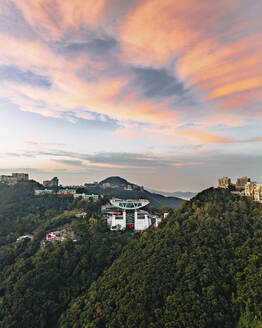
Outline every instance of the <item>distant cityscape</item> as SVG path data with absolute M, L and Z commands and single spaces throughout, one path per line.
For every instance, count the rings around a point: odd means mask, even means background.
M 135 231 L 143 231 L 153 225 L 157 228 L 162 219 L 162 215 L 158 211 L 151 212 L 141 209 L 151 203 L 145 199 L 120 199 L 112 198 L 106 204 L 101 206 L 101 211 L 102 219 L 106 220 L 107 224 L 111 231 L 124 230 L 128 228 Z M 43 181 L 42 185 L 43 187 L 34 190 L 34 196 L 40 196 L 52 194 L 63 196 L 69 195 L 77 199 L 85 201 L 92 201 L 96 202 L 99 200 L 105 198 L 103 194 L 88 193 L 88 187 L 90 188 L 96 186 L 99 182 L 87 183 L 83 186 L 74 186 L 67 187 L 59 186 L 59 179 L 55 177 L 50 180 Z M 25 173 L 12 173 L 12 175 L 0 175 L 0 183 L 3 183 L 12 186 L 20 182 L 29 181 L 29 175 Z M 50 232 L 46 235 L 45 242 L 52 241 L 61 240 L 68 234 L 60 232 Z M 124 191 L 131 191 L 135 189 L 142 191 L 145 189 L 141 186 L 132 185 L 128 185 L 124 187 Z M 103 183 L 101 188 L 106 189 L 111 186 L 110 183 Z M 79 218 L 81 217 L 85 217 L 86 213 L 77 213 L 75 216 Z M 27 235 L 23 235 L 18 238 L 19 241 L 27 237 L 31 237 Z M 163 217 L 164 218 L 169 214 L 164 212 Z M 77 192 L 81 189 L 81 193 Z
M 218 179 L 218 188 L 230 189 L 232 193 L 237 194 L 241 196 L 249 197 L 255 201 L 258 202 L 262 203 L 262 185 L 254 181 L 250 181 L 252 180 L 246 176 L 237 179 L 235 184 L 231 182 L 231 178 L 227 177 L 223 177 Z
M 101 206 L 101 218 L 107 222 L 108 228 L 112 231 L 117 231 L 129 229 L 136 231 L 143 231 L 147 229 L 151 226 L 158 227 L 162 220 L 166 218 L 169 213 L 160 213 L 154 209 L 154 212 L 142 209 L 151 203 L 146 199 L 118 199 L 113 197 Z M 34 189 L 34 196 L 39 197 L 52 194 L 62 196 L 70 196 L 81 201 L 97 202 L 105 197 L 102 193 L 91 193 L 87 191 L 97 186 L 98 182 L 84 184 L 84 186 L 65 186 L 59 185 L 59 180 L 56 176 L 51 179 L 43 181 L 42 185 Z M 234 194 L 244 197 L 248 197 L 257 202 L 262 203 L 262 185 L 245 176 L 238 178 L 234 184 L 229 177 L 224 176 L 218 179 L 218 184 L 217 188 L 228 189 Z M 45 238 L 41 242 L 41 247 L 44 247 L 47 242 L 63 241 L 66 237 L 76 241 L 74 234 L 71 230 L 60 230 L 58 231 L 51 231 L 46 234 Z M 0 175 L 0 183 L 12 186 L 20 182 L 25 182 L 30 181 L 28 173 L 13 173 L 10 175 Z M 132 192 L 134 190 L 144 191 L 143 187 L 131 184 L 123 185 L 123 190 Z M 79 211 L 74 214 L 77 219 L 86 218 L 87 213 Z M 17 238 L 18 242 L 26 238 L 33 239 L 33 235 L 27 234 Z M 106 182 L 101 184 L 102 190 L 112 187 L 111 183 Z
M 152 213 L 146 210 L 141 209 L 151 203 L 146 199 L 118 199 L 113 197 L 105 204 L 101 206 L 101 211 L 102 219 L 106 220 L 108 226 L 112 231 L 117 230 L 124 230 L 127 228 L 137 231 L 144 231 L 152 225 L 158 227 L 159 223 L 166 217 L 168 213 L 161 214 L 156 211 Z M 99 182 L 87 183 L 83 186 L 73 186 L 63 187 L 61 184 L 59 187 L 59 179 L 55 177 L 51 179 L 43 181 L 42 188 L 40 184 L 34 191 L 35 196 L 41 196 L 50 194 L 54 194 L 62 196 L 70 195 L 79 200 L 96 202 L 104 198 L 103 194 L 87 192 L 89 187 L 92 191 L 92 187 L 97 186 Z M 229 189 L 232 193 L 250 198 L 257 202 L 262 203 L 262 186 L 246 176 L 238 178 L 235 183 L 232 183 L 231 178 L 225 176 L 218 179 L 218 188 Z M 12 186 L 20 182 L 29 181 L 29 175 L 26 173 L 13 173 L 10 175 L 0 175 L 0 183 L 3 183 Z M 122 188 L 128 192 L 137 189 L 143 192 L 144 188 L 136 185 L 128 184 Z M 46 241 L 50 241 L 59 240 L 60 235 L 52 233 L 48 234 Z M 105 182 L 101 185 L 104 190 L 110 187 L 110 183 Z
M 218 188 L 229 189 L 235 194 L 252 198 L 253 200 L 258 202 L 262 202 L 262 185 L 257 183 L 256 181 L 251 181 L 251 179 L 246 176 L 241 177 L 237 179 L 235 183 L 232 182 L 230 177 L 225 176 L 218 179 Z M 81 188 L 84 189 L 92 188 L 98 185 L 98 182 L 88 183 L 84 184 L 84 186 L 73 186 L 63 187 L 61 184 L 59 187 L 59 180 L 56 176 L 49 180 L 45 180 L 41 183 L 44 188 L 39 189 L 35 189 L 35 195 L 39 195 L 55 193 L 59 195 L 68 195 L 70 194 L 77 198 L 81 197 L 85 199 L 89 199 L 91 198 L 98 199 L 100 195 L 95 194 L 77 193 L 77 189 Z M 14 185 L 21 182 L 29 181 L 29 173 L 13 173 L 10 175 L 0 175 L 0 183 L 6 184 L 10 186 Z M 145 187 L 129 184 L 122 188 L 127 191 L 131 191 L 136 189 L 143 191 Z M 100 186 L 104 189 L 107 189 L 111 185 L 108 183 L 104 183 Z

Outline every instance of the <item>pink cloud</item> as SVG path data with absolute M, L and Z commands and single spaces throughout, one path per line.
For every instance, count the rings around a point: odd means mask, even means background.
M 32 26 L 44 39 L 49 38 L 47 39 L 59 38 L 67 29 L 74 29 L 76 30 L 82 26 L 96 26 L 99 22 L 101 16 L 105 8 L 107 0 L 98 0 L 94 1 L 76 0 L 72 1 L 68 0 L 13 0 L 18 7 L 22 11 L 25 18 Z
M 261 34 L 256 32 L 261 28 L 257 14 L 261 6 L 251 7 L 240 1 L 201 2 L 194 0 L 188 0 L 177 2 L 170 0 L 159 1 L 155 0 L 139 1 L 137 6 L 127 16 L 121 27 L 121 37 L 123 41 L 123 51 L 120 55 L 121 61 L 141 65 L 152 65 L 156 67 L 166 66 L 175 57 L 177 61 L 175 69 L 187 84 L 195 87 L 206 95 L 202 97 L 202 101 L 207 103 L 210 113 L 214 105 L 212 100 L 217 99 L 222 107 L 228 110 L 259 102 L 261 97 L 252 97 L 249 92 L 253 91 L 261 94 L 262 86 L 261 74 L 262 60 L 262 41 Z M 241 116 L 245 116 L 244 112 L 235 115 L 235 121 L 241 120 Z M 244 103 L 236 99 L 240 97 L 245 99 Z M 256 111 L 252 114 L 256 117 Z
M 262 87 L 262 36 L 257 31 L 256 23 L 246 16 L 244 2 L 235 0 L 215 2 L 200 2 L 196 0 L 175 1 L 171 0 L 146 0 L 135 3 L 130 11 L 122 15 L 108 30 L 121 43 L 120 52 L 114 55 L 121 59 L 122 66 L 133 64 L 145 67 L 151 66 L 161 68 L 173 67 L 171 75 L 176 72 L 187 87 L 191 87 L 203 104 L 203 110 L 199 104 L 199 116 L 196 109 L 188 105 L 175 106 L 170 97 L 160 100 L 140 95 L 138 91 L 128 89 L 132 76 L 117 70 L 106 76 L 101 74 L 100 70 L 108 68 L 106 60 L 96 61 L 85 54 L 74 59 L 69 59 L 60 54 L 55 53 L 48 45 L 61 37 L 67 31 L 77 31 L 84 26 L 98 33 L 105 22 L 110 1 L 100 0 L 95 2 L 80 0 L 71 1 L 61 0 L 17 0 L 13 2 L 21 9 L 25 18 L 38 34 L 40 39 L 32 41 L 20 41 L 11 36 L 0 34 L 0 43 L 5 46 L 0 48 L 0 64 L 14 66 L 48 78 L 53 86 L 49 89 L 20 84 L 13 81 L 5 82 L 0 86 L 0 96 L 7 97 L 23 110 L 59 118 L 66 117 L 66 113 L 73 113 L 72 121 L 82 118 L 90 120 L 108 117 L 119 121 L 122 127 L 115 132 L 116 136 L 131 138 L 148 138 L 171 142 L 218 143 L 225 144 L 237 141 L 212 131 L 211 127 L 221 124 L 237 127 L 244 124 L 247 117 L 261 117 L 261 109 L 255 106 L 262 101 L 261 91 Z M 84 80 L 78 76 L 87 64 L 100 72 L 94 80 Z M 131 121 L 146 123 L 146 128 L 126 128 L 126 123 Z M 192 122 L 201 127 L 190 129 L 178 129 L 180 125 Z M 241 17 L 241 24 L 228 24 L 237 17 Z M 254 104 L 255 109 L 236 111 Z
M 117 164 L 103 163 L 88 163 L 87 166 L 95 167 L 106 168 L 126 169 L 153 169 L 152 167 L 142 166 L 124 165 Z
M 200 165 L 203 163 L 199 162 L 179 162 L 171 164 L 176 167 L 182 167 L 189 166 Z

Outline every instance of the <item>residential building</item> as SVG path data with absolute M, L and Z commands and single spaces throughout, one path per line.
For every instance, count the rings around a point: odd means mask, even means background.
M 236 191 L 245 191 L 245 186 L 247 182 L 250 182 L 250 180 L 247 176 L 243 176 L 243 177 L 237 179 L 236 184 Z
M 85 183 L 84 185 L 86 189 L 91 188 L 97 187 L 98 186 L 98 182 L 96 181 L 92 183 Z
M 48 232 L 45 236 L 45 240 L 42 241 L 41 244 L 43 247 L 45 244 L 45 242 L 53 242 L 58 241 L 62 242 L 63 241 L 67 238 L 69 238 L 73 240 L 75 242 L 77 241 L 75 237 L 75 236 L 74 232 L 70 229 L 63 229 L 58 231 Z
M 12 175 L 11 176 L 5 175 L 1 175 L 0 178 L 0 183 L 4 183 L 10 185 L 14 185 L 20 182 L 27 181 L 29 180 L 29 175 L 26 173 L 12 173 Z
M 16 178 L 18 182 L 19 181 L 28 181 L 29 179 L 29 175 L 26 173 L 12 173 L 12 177 Z
M 74 198 L 81 198 L 85 200 L 90 200 L 92 199 L 93 201 L 97 201 L 102 197 L 103 197 L 102 195 L 92 194 L 87 194 L 83 193 L 79 194 L 80 193 L 76 193 L 72 196 L 74 196 Z
M 231 179 L 227 177 L 221 177 L 223 178 L 219 178 L 218 181 L 218 188 L 224 188 L 226 189 L 230 187 L 231 185 Z
M 254 191 L 254 200 L 258 202 L 261 202 L 262 204 L 262 185 L 256 184 Z
M 79 218 L 84 218 L 88 215 L 87 214 L 86 212 L 83 212 L 75 214 L 76 217 Z
M 50 180 L 43 181 L 43 186 L 49 188 L 57 188 L 59 183 L 59 179 L 56 177 L 55 177 Z
M 245 196 L 252 197 L 253 199 L 254 195 L 254 194 L 256 186 L 256 182 L 252 182 L 250 181 L 246 183 L 245 186 Z
M 43 195 L 47 194 L 51 194 L 54 193 L 54 190 L 50 189 L 46 189 L 42 190 L 43 189 L 39 190 L 35 190 L 34 192 L 35 196 Z
M 76 194 L 76 189 L 71 189 L 68 188 L 64 189 L 59 189 L 57 193 L 59 195 L 71 195 Z
M 157 228 L 158 228 L 159 225 L 162 221 L 161 217 L 156 217 L 155 220 L 154 227 Z

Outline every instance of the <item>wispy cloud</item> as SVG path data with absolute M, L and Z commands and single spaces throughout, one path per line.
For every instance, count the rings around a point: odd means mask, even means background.
M 52 84 L 48 79 L 47 77 L 36 74 L 30 71 L 31 70 L 24 71 L 14 66 L 0 66 L 0 79 L 3 83 L 8 82 L 12 82 L 20 84 L 26 84 L 31 85 L 35 87 L 41 87 L 50 88 Z

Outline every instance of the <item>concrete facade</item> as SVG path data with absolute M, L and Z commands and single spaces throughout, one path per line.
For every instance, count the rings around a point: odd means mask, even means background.
M 11 176 L 5 175 L 1 175 L 0 178 L 0 183 L 4 183 L 10 185 L 14 185 L 20 182 L 28 181 L 29 179 L 29 175 L 26 173 L 12 173 L 12 175 Z
M 102 213 L 104 210 L 105 217 L 109 226 L 111 230 L 125 230 L 127 227 L 136 231 L 142 231 L 146 229 L 151 226 L 152 222 L 148 212 L 140 209 L 149 204 L 149 201 L 144 199 L 132 200 L 131 199 L 127 200 L 115 199 L 110 200 L 111 206 L 109 205 L 102 207 Z M 109 211 L 111 207 L 111 212 Z
M 231 179 L 227 177 L 221 177 L 223 178 L 219 178 L 218 181 L 218 188 L 224 188 L 226 189 L 230 187 L 231 183 Z
M 245 187 L 246 183 L 250 182 L 250 180 L 247 176 L 243 176 L 243 177 L 237 179 L 236 184 L 235 186 L 237 191 L 244 191 L 245 189 Z

